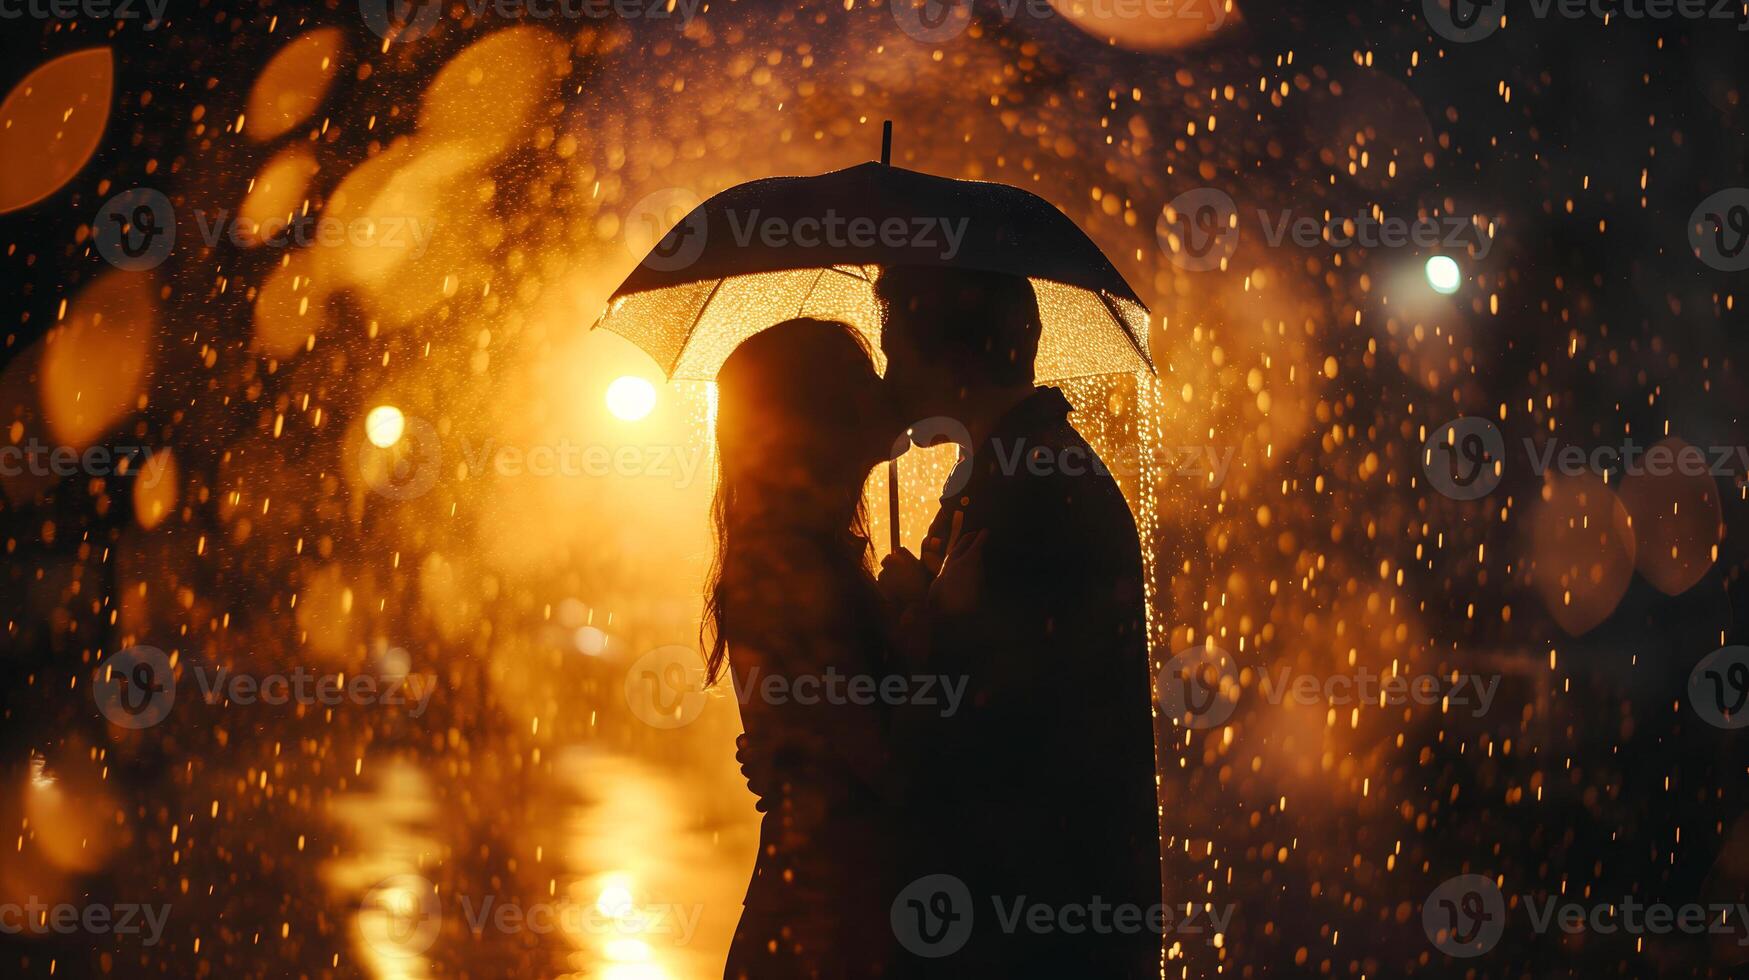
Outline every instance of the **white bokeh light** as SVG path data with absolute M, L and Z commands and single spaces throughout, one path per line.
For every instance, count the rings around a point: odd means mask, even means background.
M 1426 278 L 1433 289 L 1440 294 L 1449 295 L 1456 292 L 1462 284 L 1462 274 L 1457 262 L 1453 258 L 1443 255 L 1436 255 L 1427 260 L 1425 268 Z
M 636 421 L 648 416 L 655 406 L 657 394 L 653 385 L 644 378 L 628 375 L 617 378 L 609 385 L 606 392 L 606 401 L 608 409 L 615 417 L 625 421 Z
M 405 419 L 403 413 L 393 405 L 379 405 L 370 410 L 365 419 L 365 434 L 371 444 L 380 448 L 388 448 L 394 446 L 403 436 L 405 429 Z

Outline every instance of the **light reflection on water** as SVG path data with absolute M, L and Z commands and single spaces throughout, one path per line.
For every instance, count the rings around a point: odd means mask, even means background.
M 682 779 L 644 761 L 591 748 L 574 747 L 557 752 L 552 765 L 536 770 L 539 785 L 477 793 L 506 803 L 497 815 L 522 842 L 552 841 L 552 848 L 530 847 L 538 866 L 507 875 L 487 873 L 468 862 L 469 828 L 444 817 L 430 776 L 410 760 L 382 764 L 369 789 L 338 798 L 329 807 L 330 820 L 350 845 L 324 866 L 322 876 L 333 906 L 350 910 L 350 949 L 366 975 L 384 980 L 414 980 L 462 970 L 517 968 L 520 974 L 620 980 L 673 980 L 718 975 L 738 916 L 754 842 L 745 823 L 716 827 Z
M 434 836 L 438 809 L 425 774 L 411 762 L 397 761 L 385 765 L 369 791 L 339 797 L 329 807 L 333 823 L 345 831 L 353 845 L 349 853 L 324 865 L 322 877 L 333 899 L 356 908 L 351 930 L 354 948 L 369 975 L 386 980 L 420 980 L 430 975 L 416 918 L 422 896 L 418 894 L 422 871 L 439 857 L 441 844 Z

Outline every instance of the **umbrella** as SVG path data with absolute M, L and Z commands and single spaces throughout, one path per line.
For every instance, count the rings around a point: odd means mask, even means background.
M 798 315 L 846 320 L 864 332 L 879 359 L 872 287 L 881 266 L 918 265 L 976 269 L 1024 276 L 1033 282 L 1043 320 L 1035 374 L 1041 382 L 1112 373 L 1154 372 L 1146 347 L 1148 311 L 1106 256 L 1066 215 L 1040 197 L 1009 185 L 941 177 L 889 166 L 890 122 L 884 132 L 882 160 L 816 176 L 766 178 L 731 187 L 693 208 L 662 237 L 616 291 L 594 327 L 619 333 L 648 353 L 671 380 L 710 380 L 736 345 L 767 326 Z M 896 463 L 889 466 L 889 502 L 893 548 L 899 541 Z

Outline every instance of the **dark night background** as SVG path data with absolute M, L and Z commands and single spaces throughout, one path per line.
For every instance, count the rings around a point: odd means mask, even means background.
M 682 743 L 629 717 L 612 662 L 552 654 L 548 636 L 563 595 L 618 614 L 609 632 L 633 651 L 687 635 L 688 581 L 669 573 L 673 527 L 628 546 L 614 501 L 577 503 L 596 517 L 529 517 L 559 543 L 536 559 L 504 559 L 471 532 L 494 504 L 440 489 L 411 516 L 362 507 L 340 476 L 362 416 L 388 390 L 421 416 L 497 425 L 527 374 L 589 325 L 548 315 L 569 281 L 591 310 L 632 262 L 602 218 L 665 186 L 709 192 L 766 173 L 815 172 L 866 160 L 880 119 L 895 119 L 899 165 L 1023 184 L 1061 207 L 1099 242 L 1155 313 L 1165 444 L 1237 447 L 1236 474 L 1221 486 L 1153 485 L 1161 659 L 1211 633 L 1246 666 L 1326 674 L 1359 664 L 1499 676 L 1499 700 L 1484 718 L 1430 709 L 1284 713 L 1250 699 L 1225 732 L 1162 735 L 1168 900 L 1235 906 L 1219 948 L 1188 938 L 1167 976 L 1738 976 L 1749 970 L 1749 948 L 1730 937 L 1535 934 L 1517 903 L 1500 946 L 1473 960 L 1445 956 L 1422 931 L 1422 900 L 1447 877 L 1502 876 L 1507 897 L 1749 903 L 1749 757 L 1743 733 L 1705 724 L 1687 701 L 1690 672 L 1712 650 L 1749 641 L 1744 465 L 1713 481 L 1721 529 L 1703 575 L 1671 595 L 1644 572 L 1673 543 L 1691 555 L 1712 521 L 1636 526 L 1641 564 L 1561 521 L 1611 505 L 1569 500 L 1511 455 L 1499 488 L 1469 503 L 1433 492 L 1419 462 L 1426 435 L 1459 415 L 1493 419 L 1510 448 L 1529 438 L 1592 447 L 1678 436 L 1695 446 L 1745 446 L 1744 273 L 1712 269 L 1690 249 L 1689 216 L 1709 194 L 1746 184 L 1747 13 L 1728 21 L 1539 18 L 1517 8 L 1493 37 L 1455 44 L 1432 32 L 1419 4 L 1239 2 L 1238 22 L 1196 44 L 1144 51 L 979 2 L 972 31 L 932 47 L 905 38 L 885 5 L 713 1 L 686 31 L 651 21 L 507 24 L 456 5 L 436 34 L 385 50 L 351 3 L 174 3 L 160 29 L 25 17 L 4 22 L 4 91 L 57 55 L 101 45 L 115 52 L 114 104 L 97 150 L 75 177 L 42 201 L 0 215 L 0 262 L 7 288 L 0 422 L 44 439 L 35 358 L 66 302 L 112 271 L 82 231 L 107 197 L 138 184 L 200 206 L 234 208 L 269 155 L 302 140 L 321 163 L 308 192 L 318 208 L 355 167 L 420 131 L 419 98 L 442 65 L 496 30 L 544 30 L 558 38 L 549 82 L 516 140 L 464 169 L 493 193 L 441 213 L 462 287 L 414 302 L 385 284 L 333 288 L 322 343 L 271 350 L 255 307 L 282 256 L 187 238 L 155 273 L 149 402 L 113 422 L 109 443 L 173 446 L 180 491 L 164 525 L 140 528 L 129 477 L 8 482 L 0 516 L 7 563 L 0 575 L 0 827 L 0 899 L 172 902 L 163 944 L 116 936 L 0 937 L 8 976 L 704 976 L 714 947 L 659 973 L 605 972 L 552 937 L 474 936 L 455 922 L 417 965 L 354 955 L 373 822 L 438 842 L 418 867 L 448 888 L 535 895 L 595 867 L 536 870 L 583 821 L 615 810 L 614 752 L 688 787 L 637 798 L 632 824 L 662 808 L 732 863 L 749 844 L 720 714 Z M 333 646 L 344 665 L 387 633 L 443 681 L 423 719 L 321 710 L 252 714 L 189 699 L 160 730 L 121 733 L 95 711 L 88 684 L 95 663 L 128 643 L 178 644 L 195 660 L 301 663 L 310 624 L 289 598 L 337 591 L 376 618 Z M 1250 234 L 1226 271 L 1185 272 L 1155 244 L 1155 219 L 1176 195 L 1221 187 L 1246 209 L 1484 215 L 1494 224 L 1489 254 L 1464 257 L 1465 287 L 1430 313 L 1398 297 L 1415 251 L 1271 248 Z M 337 27 L 347 53 L 315 116 L 264 145 L 229 132 L 265 63 L 302 32 Z M 88 866 L 38 853 L 45 813 L 108 843 Z M 31 810 L 31 772 L 56 769 L 72 806 Z M 1574 586 L 1583 613 L 1561 614 L 1548 584 L 1571 571 L 1626 587 Z M 1397 175 L 1344 175 L 1356 130 Z M 414 785 L 379 781 L 382 757 L 425 772 Z M 1657 502 L 1694 500 L 1694 484 L 1646 491 Z M 383 273 L 410 289 L 433 278 L 418 268 Z M 299 426 L 315 403 L 333 420 Z M 353 796 L 372 816 L 346 823 Z

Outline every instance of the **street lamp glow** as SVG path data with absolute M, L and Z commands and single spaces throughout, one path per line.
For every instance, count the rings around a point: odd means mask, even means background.
M 403 413 L 397 408 L 391 405 L 380 405 L 370 409 L 365 421 L 365 434 L 370 443 L 379 448 L 390 448 L 401 439 L 405 429 L 405 419 Z
M 617 378 L 608 387 L 606 393 L 606 403 L 609 410 L 615 417 L 625 421 L 636 421 L 648 416 L 655 406 L 657 396 L 654 386 L 641 377 L 627 375 Z
M 1449 256 L 1437 255 L 1428 259 L 1425 266 L 1425 273 L 1430 286 L 1437 292 L 1443 295 L 1450 295 L 1458 290 L 1462 281 L 1461 271 L 1456 261 Z

